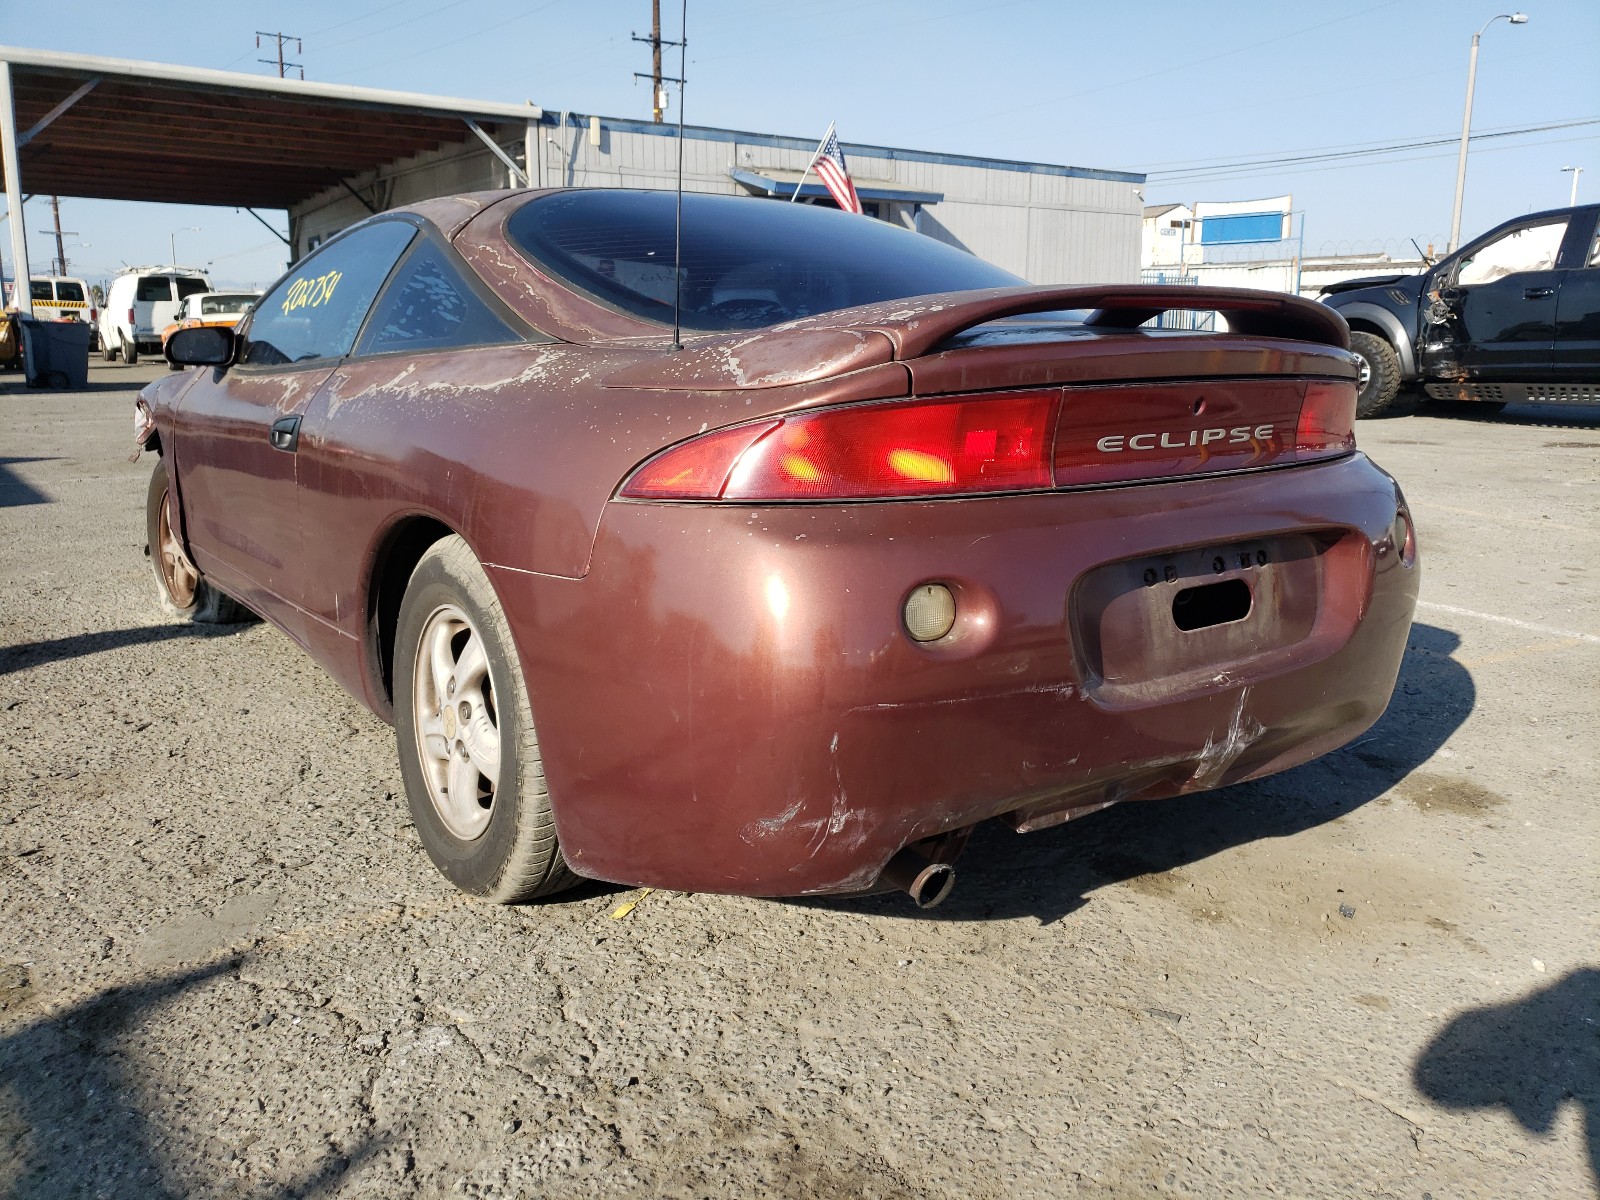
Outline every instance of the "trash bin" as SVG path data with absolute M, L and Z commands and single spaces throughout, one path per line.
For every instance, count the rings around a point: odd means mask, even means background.
M 19 340 L 20 334 L 15 313 L 10 312 L 0 312 L 0 370 L 14 370 L 20 366 L 20 351 Z
M 31 318 L 19 318 L 23 359 L 26 382 L 30 387 L 46 387 L 81 390 L 88 385 L 88 351 L 90 327 L 87 323 L 76 321 L 42 321 Z

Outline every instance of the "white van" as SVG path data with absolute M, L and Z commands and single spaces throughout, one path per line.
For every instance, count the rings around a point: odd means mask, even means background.
M 47 276 L 30 278 L 30 293 L 34 318 L 49 321 L 69 319 L 85 322 L 96 328 L 98 317 L 89 286 L 84 280 L 76 278 Z M 15 308 L 15 280 L 6 283 L 6 306 Z
M 109 362 L 119 355 L 130 365 L 135 364 L 140 353 L 158 354 L 161 349 L 161 331 L 177 319 L 181 303 L 189 295 L 212 290 L 210 282 L 202 272 L 186 268 L 141 267 L 127 269 L 113 279 L 108 290 L 100 320 L 101 356 Z

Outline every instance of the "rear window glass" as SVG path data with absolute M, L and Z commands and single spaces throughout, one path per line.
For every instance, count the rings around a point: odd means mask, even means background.
M 135 300 L 139 302 L 171 301 L 172 297 L 170 278 L 163 276 L 149 276 L 138 278 Z
M 752 328 L 872 302 L 953 290 L 1017 285 L 1025 281 L 991 264 L 928 237 L 869 218 L 818 207 L 741 197 L 685 194 L 683 200 L 682 321 L 686 328 L 713 330 Z M 529 260 L 568 285 L 634 315 L 668 325 L 673 320 L 675 195 L 669 192 L 575 190 L 528 202 L 512 216 L 506 229 Z
M 57 299 L 61 301 L 83 303 L 87 302 L 82 285 L 74 281 L 59 281 L 55 284 Z
M 50 281 L 30 281 L 30 298 L 36 302 L 49 302 L 53 300 L 52 289 Z
M 364 354 L 406 350 L 425 350 L 506 343 L 522 340 L 459 275 L 436 247 L 423 243 L 400 268 L 371 320 L 359 351 Z
M 201 316 L 228 315 L 244 313 L 257 297 L 253 295 L 245 295 L 222 295 L 206 296 L 200 300 Z
M 209 290 L 209 285 L 204 279 L 180 278 L 176 280 L 177 294 L 180 300 L 189 296 Z

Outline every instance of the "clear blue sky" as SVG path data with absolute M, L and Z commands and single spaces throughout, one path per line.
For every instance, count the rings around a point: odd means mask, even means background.
M 1066 0 L 690 0 L 687 117 L 693 123 L 815 138 L 834 120 L 844 141 L 1148 172 L 1147 202 L 1245 199 L 1291 192 L 1304 217 L 1307 253 L 1434 243 L 1442 248 L 1448 232 L 1456 162 L 1453 143 L 1358 160 L 1221 170 L 1220 164 L 1459 136 L 1471 34 L 1505 7 L 1492 0 L 1230 0 L 1093 4 Z M 617 117 L 648 117 L 648 48 L 629 39 L 649 29 L 650 0 L 367 0 L 203 5 L 0 0 L 0 43 L 263 73 L 255 30 L 300 35 L 307 79 L 517 102 Z M 1600 0 L 1528 0 L 1528 25 L 1492 24 L 1482 39 L 1473 127 L 1476 134 L 1600 117 Z M 67 250 L 76 274 L 104 278 L 122 261 L 165 261 L 172 230 L 181 262 L 211 262 L 218 282 L 266 284 L 284 265 L 280 246 L 256 222 L 233 210 L 63 200 L 63 225 L 89 246 Z M 1464 238 L 1514 214 L 1566 204 L 1572 177 L 1562 166 L 1583 166 L 1579 201 L 1600 198 L 1600 124 L 1475 143 L 1471 156 L 1463 222 Z M 35 264 L 49 261 L 48 204 L 30 202 L 27 224 Z M 664 36 L 677 36 L 679 0 L 664 0 Z

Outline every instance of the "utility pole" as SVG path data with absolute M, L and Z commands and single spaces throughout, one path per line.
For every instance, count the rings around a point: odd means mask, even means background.
M 256 31 L 256 48 L 261 48 L 261 38 L 273 38 L 276 43 L 276 59 L 258 59 L 258 62 L 276 66 L 280 78 L 286 77 L 286 68 L 298 68 L 300 80 L 304 80 L 304 72 L 302 64 L 286 62 L 284 58 L 284 44 L 291 40 L 296 44 L 295 54 L 304 54 L 300 37 L 279 32 L 274 33 L 270 32 Z
M 660 0 L 652 0 L 652 32 L 648 38 L 633 33 L 632 40 L 650 44 L 652 48 L 652 73 L 648 76 L 635 71 L 635 78 L 649 78 L 652 83 L 652 108 L 653 122 L 663 123 L 666 103 L 666 93 L 663 85 L 667 82 L 682 83 L 678 79 L 662 76 L 662 46 L 681 46 L 681 42 L 661 39 Z
M 67 266 L 64 254 L 63 232 L 61 228 L 58 195 L 51 195 L 51 203 L 55 240 L 57 253 L 56 257 L 57 269 L 56 274 L 63 276 L 67 274 Z

